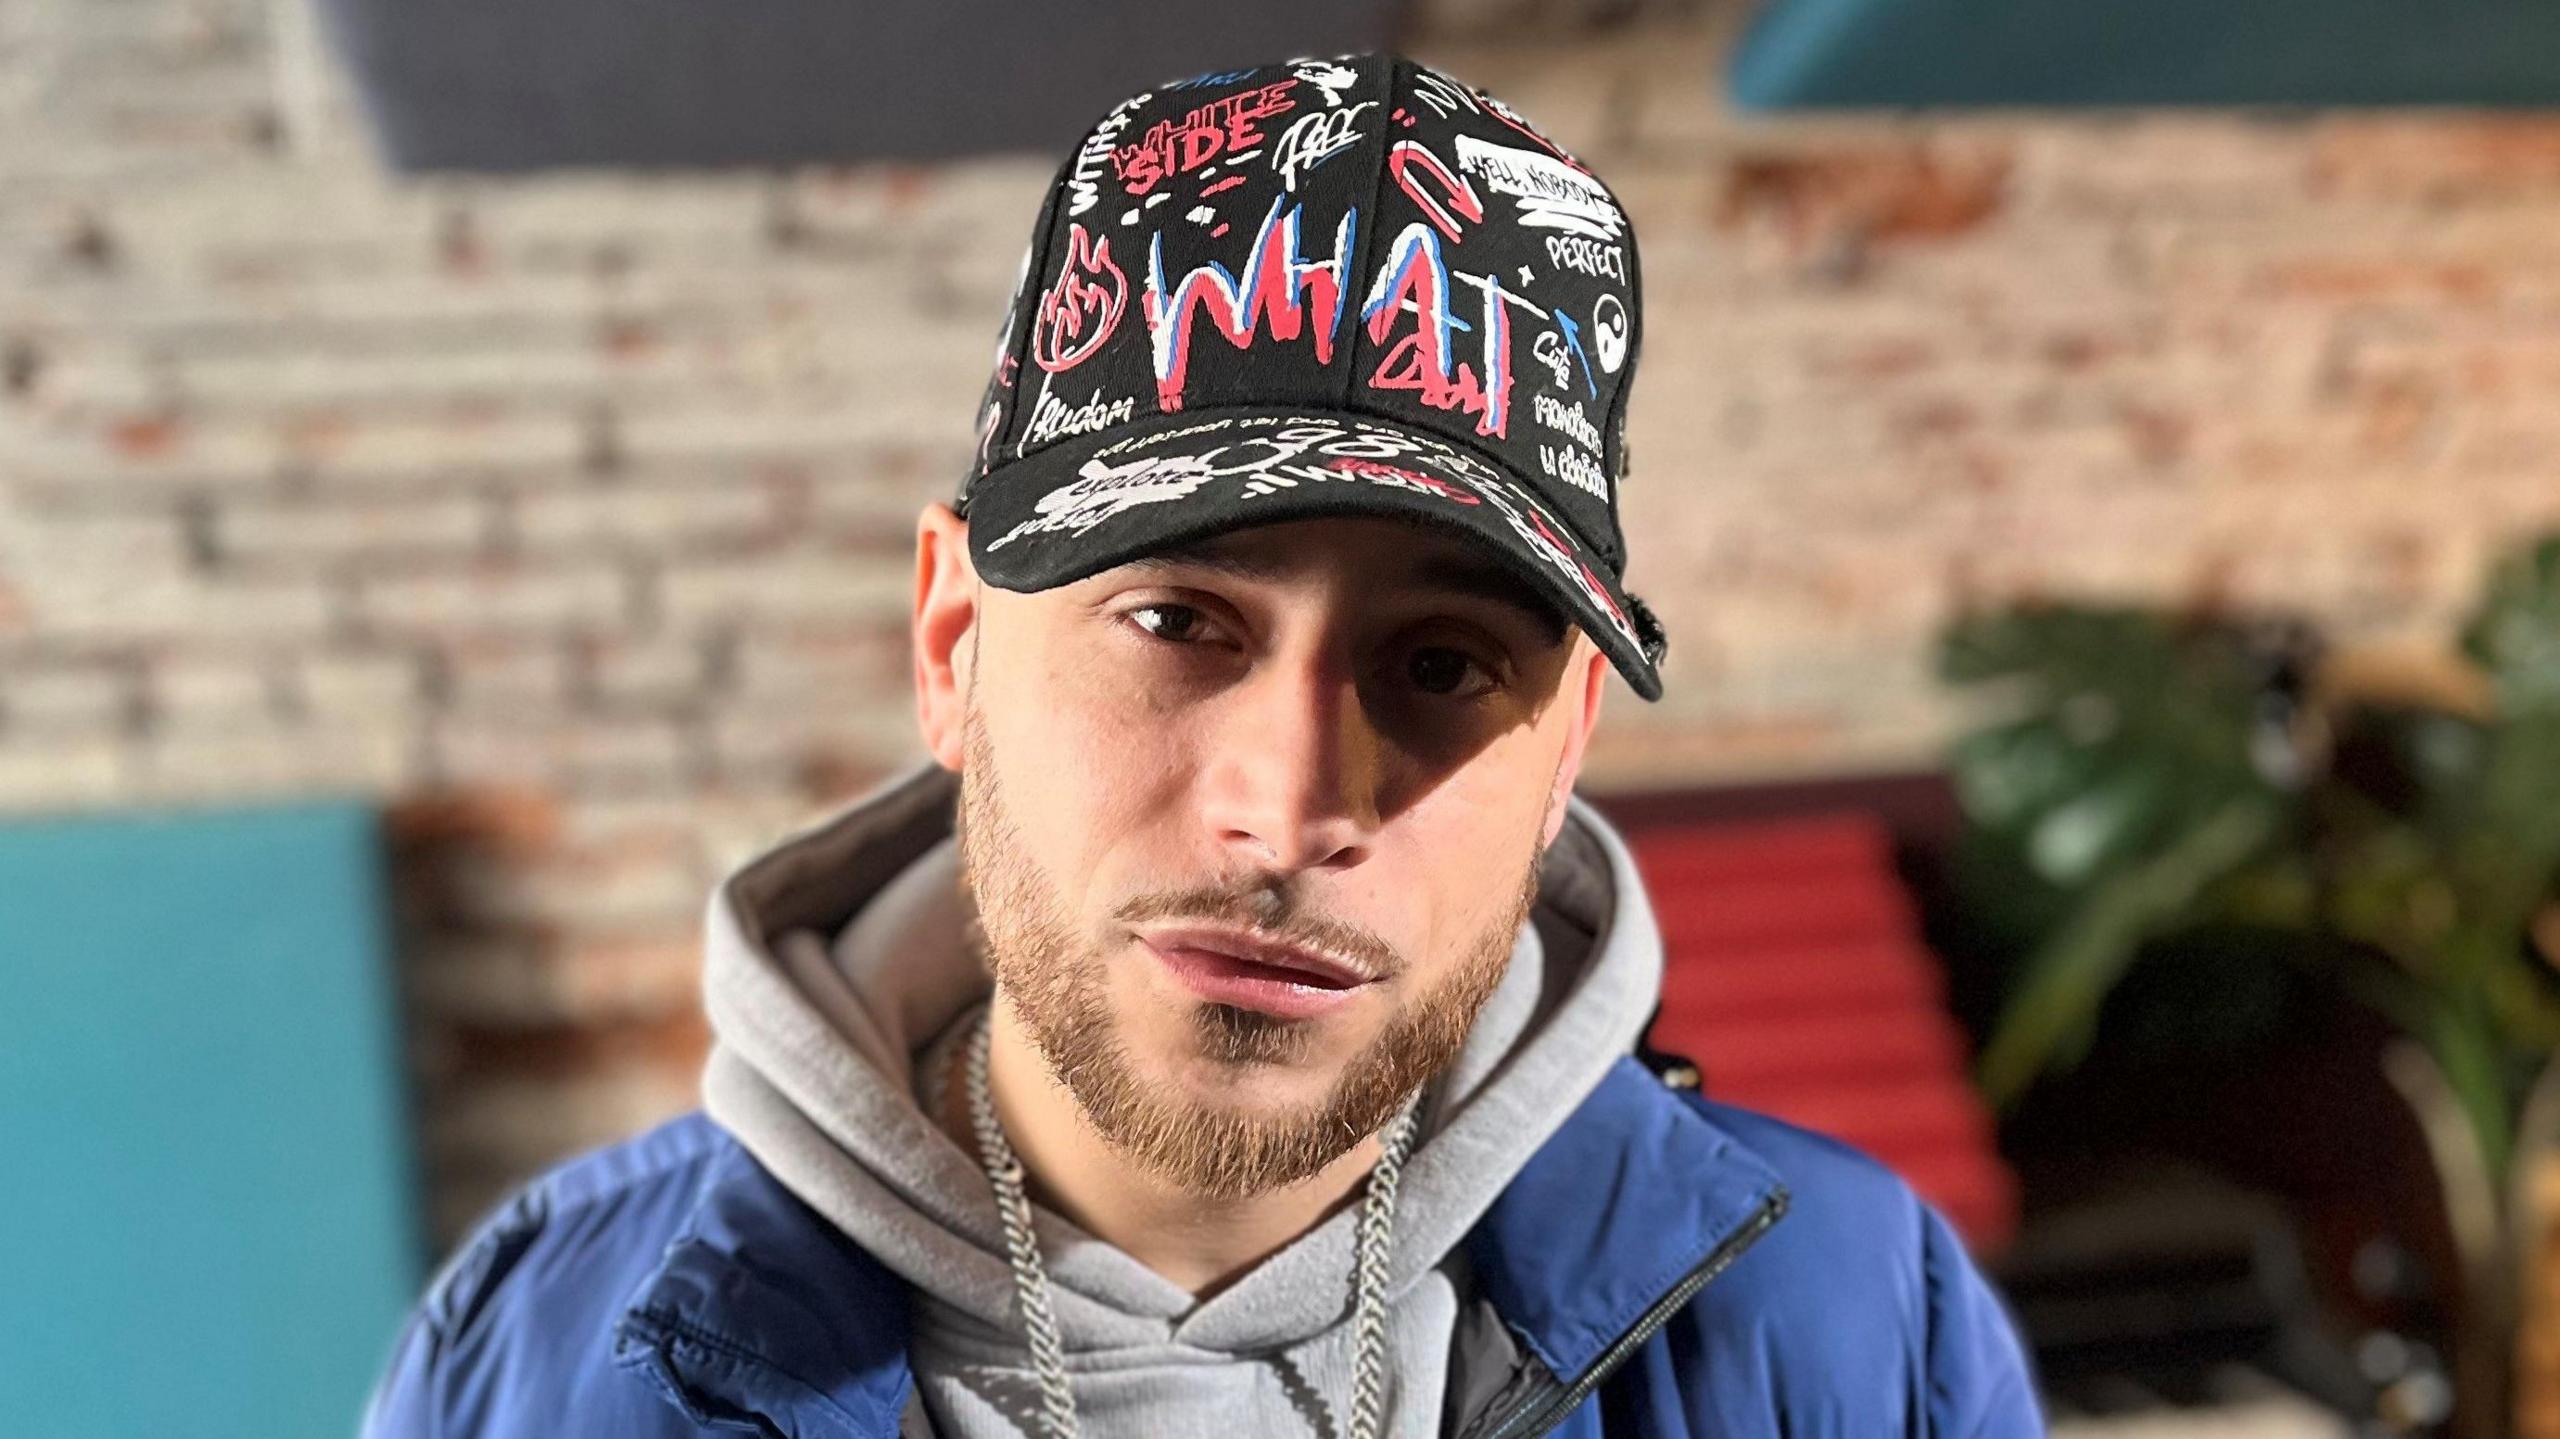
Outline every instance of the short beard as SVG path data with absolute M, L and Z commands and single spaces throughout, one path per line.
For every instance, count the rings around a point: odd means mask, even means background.
M 1174 1186 L 1203 1197 L 1234 1200 L 1308 1179 L 1385 1125 L 1417 1090 L 1451 1063 L 1503 975 L 1537 893 L 1541 850 L 1534 845 L 1518 870 L 1511 904 L 1467 948 L 1454 972 L 1432 991 L 1410 1000 L 1381 1036 L 1347 1065 L 1324 1100 L 1305 1112 L 1267 1118 L 1235 1114 L 1180 1098 L 1136 1076 L 1109 1007 L 1105 958 L 1084 940 L 1021 843 L 1004 805 L 981 715 L 972 707 L 964 721 L 965 764 L 957 819 L 964 879 L 975 900 L 987 966 L 1045 1060 L 1104 1140 Z M 1296 901 L 1276 885 L 1230 886 L 1144 895 L 1114 913 L 1123 924 L 1178 917 L 1229 922 L 1385 961 L 1382 973 L 1399 969 L 1376 939 L 1317 915 L 1292 916 Z M 1236 1006 L 1205 1004 L 1193 1009 L 1193 1040 L 1201 1056 L 1217 1065 L 1288 1064 L 1303 1060 L 1312 1036 L 1306 1027 Z

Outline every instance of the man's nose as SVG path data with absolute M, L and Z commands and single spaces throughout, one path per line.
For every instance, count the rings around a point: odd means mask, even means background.
M 1365 858 L 1377 827 L 1383 746 L 1350 673 L 1321 656 L 1269 659 L 1219 707 L 1218 732 L 1209 738 L 1215 756 L 1204 772 L 1206 818 L 1222 847 L 1240 852 L 1255 866 L 1284 871 L 1347 866 Z

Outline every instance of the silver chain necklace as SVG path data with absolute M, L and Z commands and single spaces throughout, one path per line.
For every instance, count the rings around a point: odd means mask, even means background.
M 991 1023 L 983 1013 L 966 1052 L 966 1079 L 972 1122 L 980 1157 L 994 1189 L 1029 1348 L 1042 1394 L 1043 1422 L 1049 1439 L 1075 1439 L 1079 1432 L 1045 1270 L 1037 1250 L 1021 1165 L 996 1120 L 988 1078 Z M 1385 1294 L 1394 1210 L 1400 1174 L 1416 1129 L 1416 1103 L 1410 1100 L 1382 1133 L 1383 1151 L 1369 1177 L 1358 1221 L 1354 1275 L 1355 1364 L 1349 1439 L 1378 1439 L 1383 1415 L 1386 1354 Z

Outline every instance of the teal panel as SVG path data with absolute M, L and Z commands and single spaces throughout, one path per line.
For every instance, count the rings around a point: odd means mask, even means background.
M 2533 106 L 2560 102 L 2560 5 L 2548 0 L 1978 0 L 1766 0 L 1731 60 L 1730 89 L 1737 103 L 1750 107 L 2427 104 Z
M 53 1439 L 345 1439 L 421 1274 L 391 985 L 381 844 L 373 814 L 361 805 L 331 802 L 209 812 L 103 816 L 0 823 L 0 1372 L 0 1426 Z

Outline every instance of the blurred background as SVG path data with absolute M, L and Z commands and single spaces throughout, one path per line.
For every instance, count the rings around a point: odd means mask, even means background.
M 0 0 L 0 1270 L 0 1409 L 66 1434 L 343 1434 L 427 1266 L 506 1188 L 551 1160 L 691 1106 L 704 1033 L 695 995 L 699 912 L 724 867 L 917 757 L 905 632 L 915 511 L 956 489 L 1013 272 L 1058 157 L 1121 94 L 1204 69 L 1392 44 L 1505 98 L 1603 175 L 1643 240 L 1648 344 L 1629 424 L 1631 577 L 1673 636 L 1663 703 L 1614 696 L 1583 785 L 1635 837 L 1673 952 L 1656 1044 L 1696 1061 L 1709 1092 L 1788 1115 L 1876 1152 L 1955 1216 L 2026 1322 L 2061 1434 L 2560 1436 L 2560 985 L 2560 114 L 2560 10 L 2495 1 L 1427 0 L 1269 5 L 698 6 L 677 0 Z

